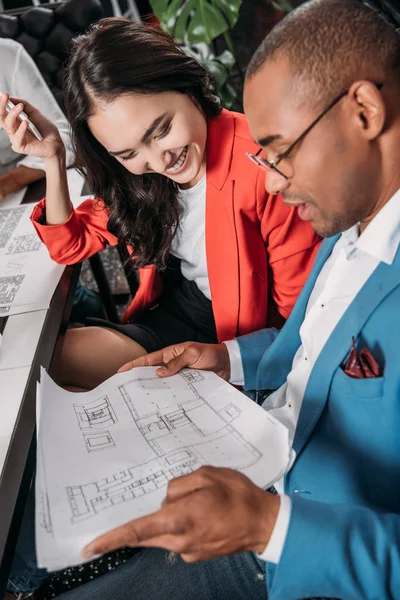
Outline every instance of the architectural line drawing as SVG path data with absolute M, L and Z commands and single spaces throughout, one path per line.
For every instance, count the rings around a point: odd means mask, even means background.
M 5 248 L 8 242 L 11 238 L 18 224 L 26 211 L 26 207 L 17 208 L 0 210 L 0 249 Z
M 245 468 L 254 464 L 261 458 L 261 454 L 234 426 L 235 419 L 240 416 L 241 410 L 229 400 L 222 409 L 217 410 L 201 396 L 195 386 L 205 379 L 201 373 L 194 371 L 187 373 L 183 372 L 178 392 L 167 379 L 161 381 L 153 374 L 128 381 L 117 388 L 133 420 L 136 430 L 146 443 L 140 463 L 110 474 L 105 479 L 65 487 L 73 523 L 89 518 L 112 506 L 134 500 L 167 486 L 169 480 L 177 476 L 187 474 L 205 464 L 231 464 L 233 468 Z M 113 409 L 107 395 L 86 405 L 73 405 L 81 428 L 93 428 L 99 421 L 106 422 L 112 420 Z M 87 451 L 106 450 L 115 446 L 113 439 L 109 431 L 91 431 L 84 434 Z M 225 448 L 225 438 L 229 439 L 229 454 Z
M 213 373 L 195 370 L 159 379 L 156 367 L 144 367 L 117 374 L 91 391 L 78 394 L 61 389 L 42 368 L 37 397 L 38 420 L 35 525 L 38 566 L 54 571 L 81 563 L 81 550 L 87 541 L 130 521 L 158 511 L 167 494 L 168 487 L 175 478 L 193 473 L 203 466 L 221 467 L 241 472 L 262 489 L 267 489 L 286 472 L 292 456 L 288 429 L 259 406 Z
M 19 289 L 24 279 L 25 275 L 13 275 L 11 276 L 0 277 L 0 304 L 12 304 Z
M 83 405 L 73 404 L 73 406 L 78 422 L 78 424 L 81 430 L 109 427 L 118 422 L 117 418 L 108 396 L 105 396 Z
M 14 254 L 18 254 L 35 251 L 39 250 L 41 246 L 41 241 L 35 232 L 31 234 L 16 235 L 8 246 L 6 250 L 6 255 Z
M 144 476 L 140 467 L 134 467 L 122 470 L 95 482 L 83 485 L 67 486 L 66 491 L 72 515 L 72 522 L 77 522 L 91 517 L 108 508 L 140 497 L 167 486 L 168 481 L 178 476 L 190 473 L 197 462 L 195 454 L 188 450 L 173 454 L 161 463 L 153 461 L 148 466 L 148 473 Z
M 47 533 L 53 533 L 53 526 L 51 520 L 51 515 L 49 499 L 48 494 L 42 492 L 37 500 L 40 504 L 42 509 L 40 513 L 40 525 L 44 528 Z
M 5 275 L 16 275 L 20 273 L 24 268 L 28 258 L 28 254 L 18 254 L 10 257 L 5 267 Z
M 179 372 L 179 374 L 188 384 L 192 384 L 197 383 L 204 380 L 204 376 L 198 371 L 191 370 L 187 369 L 184 369 Z
M 112 436 L 109 431 L 98 431 L 91 433 L 83 433 L 83 436 L 88 453 L 102 451 L 110 449 L 115 447 L 116 445 Z
M 224 418 L 227 422 L 231 422 L 235 419 L 239 417 L 241 413 L 241 411 L 237 406 L 232 403 L 229 403 L 222 409 L 219 412 L 219 413 L 223 419 Z

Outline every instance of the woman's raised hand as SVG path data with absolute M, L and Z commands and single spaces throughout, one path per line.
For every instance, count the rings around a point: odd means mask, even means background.
M 8 93 L 0 93 L 0 126 L 3 127 L 10 139 L 13 150 L 17 153 L 33 156 L 44 159 L 44 160 L 62 157 L 65 153 L 65 148 L 57 128 L 52 122 L 47 119 L 34 107 L 24 100 L 17 98 L 9 98 Z M 19 120 L 18 116 L 23 110 L 28 117 L 37 128 L 43 137 L 42 141 L 37 140 L 35 136 L 29 131 L 27 122 Z M 9 99 L 17 106 L 7 113 L 6 108 Z

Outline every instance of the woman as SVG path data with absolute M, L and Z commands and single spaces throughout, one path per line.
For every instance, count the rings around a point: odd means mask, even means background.
M 66 332 L 56 378 L 60 384 L 87 389 L 95 387 L 129 360 L 171 344 L 189 340 L 205 342 L 221 341 L 270 325 L 281 325 L 289 314 L 309 272 L 319 240 L 308 225 L 298 219 L 296 212 L 283 204 L 281 198 L 267 195 L 263 186 L 264 174 L 244 156 L 258 150 L 250 135 L 244 116 L 223 110 L 213 92 L 209 73 L 180 49 L 166 33 L 125 19 L 110 18 L 99 22 L 86 34 L 76 39 L 65 77 L 65 103 L 72 130 L 77 159 L 95 197 L 73 210 L 65 182 L 64 153 L 56 129 L 30 106 L 25 107 L 45 139 L 37 143 L 15 119 L 15 114 L 5 119 L 5 127 L 13 137 L 14 146 L 46 159 L 47 197 L 33 210 L 33 223 L 54 260 L 66 264 L 82 261 L 109 244 L 125 243 L 132 254 L 132 266 L 139 269 L 139 288 L 121 326 L 106 322 Z M 170 255 L 179 263 L 171 267 Z

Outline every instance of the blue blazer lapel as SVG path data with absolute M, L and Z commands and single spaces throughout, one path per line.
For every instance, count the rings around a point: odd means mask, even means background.
M 265 353 L 258 368 L 257 379 L 257 389 L 261 390 L 266 389 L 278 389 L 286 380 L 287 376 L 291 369 L 293 358 L 301 343 L 299 331 L 304 318 L 309 298 L 321 270 L 332 251 L 340 235 L 325 239 L 321 245 L 316 257 L 313 268 L 284 327 L 274 342 Z
M 299 417 L 293 446 L 298 456 L 316 424 L 327 401 L 332 378 L 336 370 L 347 356 L 351 347 L 351 336 L 358 337 L 364 325 L 371 315 L 388 294 L 400 284 L 400 248 L 392 265 L 381 262 L 359 292 L 344 314 L 324 346 L 312 370 L 305 393 L 303 403 Z

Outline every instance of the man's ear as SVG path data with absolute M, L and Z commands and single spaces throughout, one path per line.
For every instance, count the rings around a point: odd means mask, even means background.
M 356 124 L 366 139 L 371 140 L 375 139 L 380 135 L 383 130 L 386 118 L 386 107 L 379 86 L 369 81 L 357 81 L 349 88 L 348 96 Z

